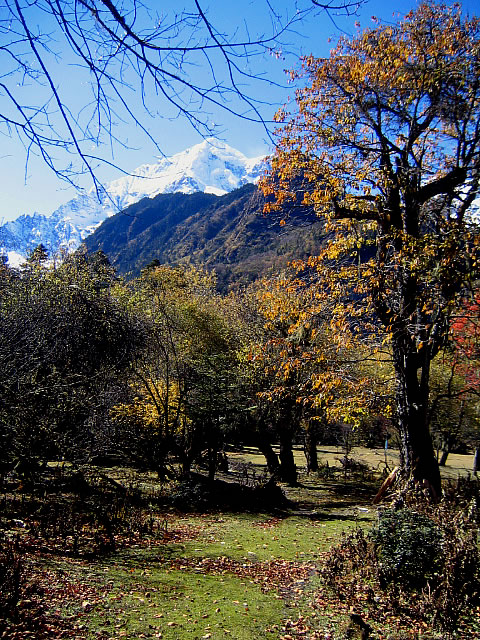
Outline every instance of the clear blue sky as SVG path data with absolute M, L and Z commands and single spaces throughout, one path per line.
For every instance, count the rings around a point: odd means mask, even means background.
M 275 88 L 265 82 L 245 87 L 251 94 L 263 100 L 262 113 L 266 119 L 271 118 L 277 107 L 293 94 L 294 88 L 286 83 L 284 69 L 294 67 L 299 54 L 311 53 L 326 56 L 338 38 L 342 30 L 348 34 L 356 33 L 355 22 L 359 21 L 362 27 L 372 26 L 371 17 L 375 16 L 383 21 L 395 21 L 394 15 L 402 15 L 418 4 L 414 1 L 400 0 L 395 2 L 371 0 L 362 7 L 357 16 L 331 18 L 321 13 L 296 25 L 294 31 L 284 36 L 286 43 L 281 57 L 258 57 L 250 62 L 250 71 L 286 86 Z M 75 196 L 75 191 L 56 178 L 39 157 L 31 156 L 26 174 L 26 152 L 14 134 L 10 137 L 0 130 L 0 168 L 2 195 L 0 202 L 0 223 L 23 214 L 41 213 L 48 214 L 61 204 Z M 242 36 L 247 25 L 251 36 L 262 33 L 268 33 L 271 28 L 266 2 L 262 0 L 204 0 L 203 5 L 212 21 L 219 30 Z M 132 170 L 141 164 L 154 162 L 159 150 L 133 125 L 119 122 L 114 134 L 127 143 L 129 150 L 115 144 L 111 150 L 107 145 L 100 150 L 104 156 L 126 170 Z M 211 115 L 223 132 L 221 137 L 229 144 L 250 156 L 268 153 L 270 149 L 265 131 L 261 125 L 244 121 L 218 110 Z M 202 137 L 182 118 L 172 120 L 161 117 L 163 106 L 159 101 L 158 113 L 152 118 L 145 116 L 143 122 L 165 155 L 171 155 L 199 142 Z M 53 64 L 57 86 L 68 101 L 78 108 L 88 95 L 87 79 L 72 65 L 67 53 L 58 45 L 61 56 Z M 295 0 L 276 0 L 272 5 L 284 15 L 295 12 Z M 121 176 L 120 171 L 104 166 L 97 171 L 103 182 Z M 466 0 L 462 4 L 464 10 L 471 14 L 479 13 L 478 0 Z M 27 104 L 30 97 L 35 103 L 34 88 L 27 83 L 22 89 L 22 98 Z M 140 110 L 140 97 L 132 92 L 127 96 L 130 104 Z M 171 0 L 162 2 L 162 7 L 178 9 L 180 3 Z M 191 72 L 201 78 L 203 71 L 200 64 Z M 154 0 L 144 0 L 144 4 L 155 8 L 157 4 Z M 308 7 L 309 0 L 299 0 L 299 7 Z M 184 0 L 182 7 L 194 6 L 192 0 Z M 43 27 L 42 16 L 37 15 L 39 27 Z M 87 188 L 91 185 L 86 178 L 81 184 Z M 5 99 L 0 92 L 0 100 Z M 3 8 L 0 8 L 1 21 Z

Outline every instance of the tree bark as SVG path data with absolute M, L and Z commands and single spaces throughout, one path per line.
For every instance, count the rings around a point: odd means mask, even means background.
M 476 474 L 480 465 L 480 447 L 476 447 L 474 456 L 473 469 L 473 473 Z
M 448 456 L 449 455 L 453 445 L 454 445 L 456 439 L 453 435 L 448 435 L 444 443 L 444 445 L 441 456 L 439 462 L 439 466 L 442 467 L 446 465 L 446 463 Z
M 442 453 L 439 461 L 439 465 L 440 467 L 444 467 L 446 464 L 447 459 L 450 452 L 450 449 L 447 447 L 442 450 Z
M 314 472 L 318 471 L 318 459 L 317 450 L 318 438 L 316 430 L 316 426 L 313 421 L 310 420 L 307 425 L 305 431 L 304 451 L 307 464 L 307 472 Z
M 420 359 L 416 350 L 407 350 L 404 343 L 394 345 L 394 362 L 397 385 L 396 392 L 397 418 L 400 441 L 401 470 L 406 480 L 412 480 L 419 486 L 425 489 L 434 501 L 439 501 L 441 494 L 441 480 L 439 467 L 435 454 L 428 422 L 429 370 L 430 362 L 427 353 Z
M 218 448 L 214 446 L 210 446 L 208 450 L 208 479 L 210 482 L 214 482 L 217 466 L 217 462 Z
M 181 474 L 182 477 L 187 478 L 191 475 L 191 469 L 196 456 L 198 452 L 194 445 L 193 441 L 188 442 L 190 443 L 177 447 L 176 453 L 180 462 Z
M 273 476 L 279 475 L 280 462 L 277 455 L 270 444 L 265 437 L 259 434 L 256 439 L 256 445 L 266 460 L 268 472 Z
M 458 436 L 461 432 L 463 422 L 465 415 L 465 403 L 463 399 L 461 403 L 461 408 L 456 427 L 453 433 L 447 434 L 444 449 L 438 466 L 445 466 L 448 456 L 457 440 Z
M 184 478 L 188 478 L 191 474 L 191 469 L 193 461 L 193 459 L 187 454 L 182 458 L 181 463 L 181 477 Z
M 291 430 L 282 429 L 279 434 L 280 448 L 279 456 L 280 460 L 280 465 L 279 474 L 282 481 L 287 483 L 291 486 L 295 486 L 298 484 L 297 471 L 293 454 L 293 436 Z

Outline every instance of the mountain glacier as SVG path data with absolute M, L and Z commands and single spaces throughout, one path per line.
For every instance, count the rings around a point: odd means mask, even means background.
M 0 253 L 7 256 L 10 264 L 15 265 L 23 261 L 26 255 L 42 242 L 52 256 L 64 251 L 71 252 L 107 218 L 145 197 L 153 197 L 161 193 L 179 192 L 188 194 L 200 191 L 217 195 L 222 195 L 247 183 L 257 181 L 263 169 L 264 157 L 249 158 L 226 144 L 215 139 L 210 138 L 184 151 L 161 159 L 158 163 L 142 165 L 130 174 L 108 183 L 99 195 L 93 189 L 88 192 L 82 192 L 76 197 L 60 207 L 50 215 L 34 214 L 21 216 L 0 226 Z

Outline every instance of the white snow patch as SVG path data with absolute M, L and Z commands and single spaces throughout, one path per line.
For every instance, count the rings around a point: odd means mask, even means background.
M 18 255 L 24 262 L 24 256 L 42 242 L 52 256 L 63 250 L 72 251 L 107 218 L 146 197 L 153 197 L 161 193 L 179 192 L 188 194 L 199 191 L 220 196 L 245 184 L 257 182 L 263 170 L 264 157 L 248 158 L 239 151 L 216 139 L 208 138 L 202 142 L 169 158 L 160 158 L 157 163 L 141 165 L 129 175 L 115 180 L 106 185 L 99 199 L 93 187 L 89 192 L 84 191 L 49 215 L 38 214 L 24 215 L 0 226 L 0 249 L 9 256 L 9 265 L 18 262 Z

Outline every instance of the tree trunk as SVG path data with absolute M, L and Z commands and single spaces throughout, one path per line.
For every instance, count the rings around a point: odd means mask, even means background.
M 314 472 L 318 471 L 318 459 L 317 450 L 318 438 L 314 421 L 310 420 L 307 425 L 305 431 L 304 451 L 307 464 L 307 472 Z
M 258 435 L 256 439 L 256 445 L 266 460 L 268 472 L 273 476 L 279 475 L 280 463 L 277 455 L 270 444 L 263 435 Z
M 473 471 L 474 474 L 477 474 L 478 469 L 480 465 L 480 447 L 476 447 L 474 456 Z
M 419 486 L 424 488 L 435 502 L 440 499 L 441 493 L 441 481 L 439 467 L 435 454 L 428 423 L 429 368 L 430 362 L 426 355 L 420 362 L 418 352 L 405 350 L 402 343 L 394 345 L 394 362 L 397 384 L 396 393 L 397 417 L 400 442 L 401 471 L 405 479 L 412 480 Z M 420 381 L 418 377 L 419 369 L 421 374 Z
M 193 449 L 189 448 L 184 451 L 182 450 L 179 455 L 181 472 L 181 476 L 184 478 L 188 478 L 191 474 L 191 468 L 193 463 L 194 457 Z
M 447 435 L 444 448 L 439 464 L 439 466 L 445 466 L 448 456 L 454 445 L 457 441 L 458 434 L 460 434 L 463 422 L 465 415 L 465 401 L 462 399 L 460 412 L 457 424 L 455 428 L 454 432 Z
M 439 461 L 439 465 L 440 467 L 444 467 L 446 464 L 447 459 L 450 452 L 449 447 L 447 447 L 442 450 L 442 453 Z
M 214 482 L 217 466 L 217 461 L 218 447 L 211 446 L 208 450 L 208 478 L 210 482 Z
M 279 474 L 282 481 L 287 483 L 291 486 L 296 486 L 298 483 L 296 466 L 294 461 L 293 450 L 293 436 L 291 431 L 282 429 L 279 434 L 280 446 L 280 451 L 279 455 L 280 459 L 280 465 Z
M 180 474 L 182 478 L 189 478 L 191 474 L 192 461 L 189 457 L 185 456 L 182 460 L 180 466 L 181 470 Z
M 446 465 L 446 462 L 449 454 L 456 439 L 455 437 L 450 435 L 446 438 L 442 452 L 439 462 L 439 466 L 442 467 Z
M 157 474 L 159 479 L 161 482 L 165 482 L 168 478 L 170 474 L 167 464 L 166 465 L 166 460 L 162 458 L 163 459 L 160 459 L 156 460 L 156 466 L 155 464 Z

